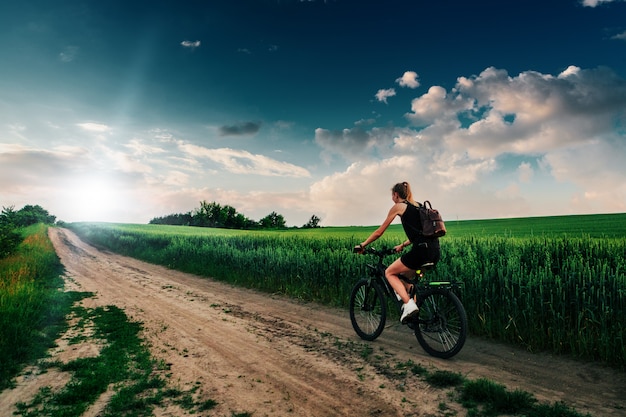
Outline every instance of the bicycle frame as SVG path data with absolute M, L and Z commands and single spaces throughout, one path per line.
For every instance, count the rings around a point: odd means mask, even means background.
M 389 297 L 398 302 L 398 306 L 403 303 L 395 298 L 395 292 L 388 281 L 385 276 L 385 271 L 387 267 L 383 262 L 383 258 L 396 252 L 392 249 L 385 251 L 379 251 L 373 248 L 366 248 L 367 252 L 377 255 L 379 263 L 366 265 L 369 270 L 370 279 L 374 279 L 383 289 L 387 297 Z M 435 287 L 453 291 L 456 295 L 461 284 L 456 281 L 435 281 L 423 282 L 419 280 L 425 276 L 424 271 L 418 269 L 413 280 L 402 275 L 397 276 L 405 283 L 414 286 L 408 297 L 412 297 L 426 290 L 427 287 Z

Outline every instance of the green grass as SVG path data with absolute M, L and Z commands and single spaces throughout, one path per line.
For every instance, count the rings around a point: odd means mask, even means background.
M 600 238 L 626 238 L 626 213 L 619 214 L 578 215 L 539 217 L 480 220 L 460 221 L 447 221 L 446 225 L 450 236 L 454 237 L 477 236 L 486 236 L 486 235 L 521 238 L 526 237 L 560 237 L 579 238 L 583 237 Z
M 15 253 L 0 261 L 0 390 L 12 385 L 12 379 L 26 363 L 44 355 L 47 349 L 53 346 L 54 341 L 65 326 L 64 316 L 74 301 L 81 298 L 81 294 L 59 291 L 63 284 L 60 274 L 62 267 L 47 236 L 47 227 L 40 224 L 22 230 L 23 240 Z
M 417 377 L 423 380 L 436 390 L 449 390 L 448 398 L 461 404 L 467 411 L 467 416 L 480 417 L 513 416 L 536 417 L 591 417 L 587 414 L 581 414 L 574 409 L 561 402 L 539 402 L 531 393 L 521 390 L 509 390 L 503 385 L 485 378 L 471 379 L 457 372 L 435 369 L 429 369 L 410 360 L 397 363 L 392 367 L 388 366 L 390 358 L 372 355 L 366 359 L 377 373 L 387 376 L 390 380 L 395 381 L 400 390 L 404 390 L 405 382 L 407 378 Z M 442 403 L 439 408 L 444 411 L 449 408 Z M 358 347 L 354 347 L 358 352 Z
M 617 214 L 580 215 L 516 218 L 476 220 L 465 220 L 461 221 L 446 219 L 447 237 L 487 236 L 514 237 L 581 237 L 604 238 L 626 238 L 626 212 Z M 367 236 L 379 226 L 357 227 L 352 227 L 334 227 L 300 230 L 289 230 L 282 233 L 293 233 L 311 236 Z M 400 239 L 405 235 L 400 224 L 393 224 L 386 233 Z
M 581 414 L 574 409 L 561 402 L 549 403 L 539 403 L 533 395 L 521 390 L 508 391 L 505 386 L 484 378 L 469 380 L 465 381 L 460 391 L 460 401 L 468 411 L 468 416 L 494 417 L 504 415 L 534 417 L 578 417 L 589 416 L 589 414 Z

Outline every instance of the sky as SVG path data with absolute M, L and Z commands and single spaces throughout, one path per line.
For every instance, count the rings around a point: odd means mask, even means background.
M 626 0 L 429 1 L 413 0 L 266 0 L 142 1 L 33 0 L 0 3 L 0 206 L 18 209 L 27 204 L 41 205 L 59 220 L 146 223 L 155 217 L 192 211 L 204 201 L 228 205 L 255 221 L 274 211 L 284 216 L 288 226 L 302 226 L 315 214 L 324 226 L 379 225 L 391 207 L 391 186 L 408 180 L 417 201 L 429 200 L 447 221 L 460 220 L 626 212 Z

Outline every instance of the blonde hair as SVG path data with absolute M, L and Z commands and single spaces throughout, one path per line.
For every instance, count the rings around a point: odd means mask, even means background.
M 412 191 L 411 193 L 411 188 L 408 182 L 403 182 L 395 184 L 392 188 L 392 192 L 398 193 L 399 197 L 403 199 L 408 201 L 413 204 L 416 204 L 413 198 Z

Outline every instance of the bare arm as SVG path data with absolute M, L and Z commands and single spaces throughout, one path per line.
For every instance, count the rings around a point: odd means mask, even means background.
M 406 209 L 406 204 L 396 203 L 390 210 L 386 218 L 382 224 L 364 241 L 359 246 L 364 247 L 373 242 L 382 236 L 395 217 L 403 214 Z

